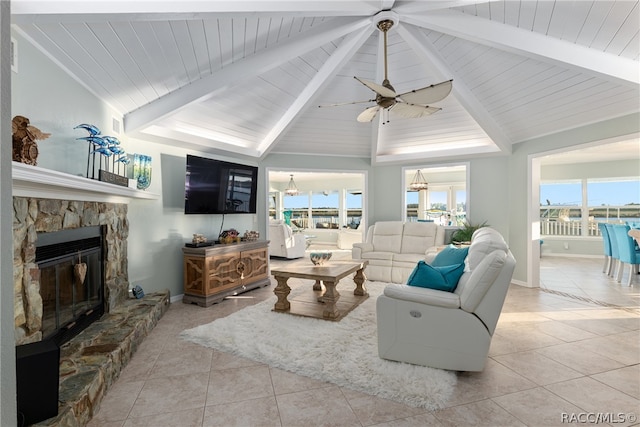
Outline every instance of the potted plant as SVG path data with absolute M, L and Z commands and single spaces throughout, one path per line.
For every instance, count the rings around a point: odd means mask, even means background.
M 451 242 L 455 244 L 470 243 L 473 233 L 478 229 L 487 226 L 486 221 L 480 224 L 474 224 L 468 221 L 465 221 L 461 228 L 454 232 L 451 238 Z

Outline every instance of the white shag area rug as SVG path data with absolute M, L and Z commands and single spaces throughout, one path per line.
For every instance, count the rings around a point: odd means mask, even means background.
M 225 317 L 181 333 L 181 338 L 205 346 L 240 356 L 294 373 L 412 406 L 433 410 L 443 408 L 452 393 L 457 380 L 454 372 L 385 360 L 378 358 L 375 303 L 386 284 L 381 282 L 366 282 L 370 297 L 338 322 L 309 318 L 271 311 L 276 300 L 275 296 Z M 305 290 L 298 287 L 291 294 Z

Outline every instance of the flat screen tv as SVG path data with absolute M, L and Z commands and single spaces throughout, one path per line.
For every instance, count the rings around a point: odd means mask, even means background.
M 221 214 L 256 213 L 257 175 L 258 171 L 257 167 L 200 157 L 192 155 L 186 156 L 185 201 L 185 214 Z

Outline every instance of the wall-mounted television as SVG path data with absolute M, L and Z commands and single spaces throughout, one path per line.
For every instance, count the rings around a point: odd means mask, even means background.
M 186 160 L 185 195 L 185 214 L 221 214 L 256 213 L 256 200 L 258 167 L 228 162 L 191 155 L 187 155 Z

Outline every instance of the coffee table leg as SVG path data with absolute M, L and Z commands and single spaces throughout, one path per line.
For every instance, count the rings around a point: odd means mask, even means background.
M 326 290 L 322 298 L 325 305 L 323 313 L 324 318 L 334 319 L 339 317 L 339 312 L 336 306 L 336 304 L 340 296 L 340 295 L 336 288 L 338 282 L 323 281 L 325 286 Z
M 274 292 L 278 299 L 274 306 L 274 311 L 288 311 L 290 308 L 290 303 L 287 298 L 291 290 L 291 289 L 287 284 L 288 277 L 274 276 L 277 282 L 277 286 L 275 287 Z
M 322 291 L 322 281 L 318 280 L 316 280 L 313 286 L 313 290 L 316 291 Z
M 365 285 L 364 284 L 366 277 L 363 272 L 364 268 L 359 268 L 356 272 L 353 279 L 356 284 L 356 288 L 354 291 L 354 295 L 360 296 L 364 296 L 368 295 L 368 293 Z

